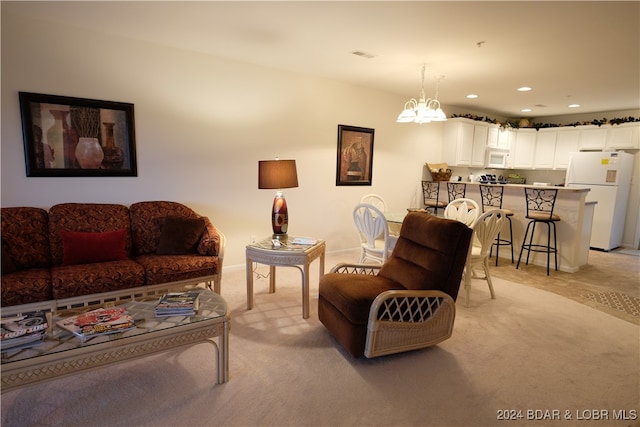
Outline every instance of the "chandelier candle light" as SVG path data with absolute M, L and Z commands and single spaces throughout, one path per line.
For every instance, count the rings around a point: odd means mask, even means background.
M 438 78 L 436 88 L 436 94 L 434 98 L 425 99 L 424 85 L 425 65 L 422 66 L 422 84 L 419 102 L 414 97 L 405 103 L 403 112 L 398 117 L 396 121 L 400 123 L 428 123 L 432 121 L 446 121 L 447 119 L 446 115 L 443 111 L 438 100 L 438 95 L 439 83 L 443 76 Z
M 272 219 L 273 239 L 285 240 L 287 236 L 288 222 L 288 213 L 286 201 L 281 190 L 287 188 L 294 188 L 298 187 L 298 180 L 295 160 L 280 160 L 276 158 L 276 160 L 271 160 L 259 161 L 259 189 L 277 189 L 276 195 L 274 199 L 272 211 Z

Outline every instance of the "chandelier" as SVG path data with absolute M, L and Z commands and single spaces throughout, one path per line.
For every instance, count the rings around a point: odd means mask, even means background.
M 438 100 L 438 95 L 439 83 L 443 76 L 438 78 L 436 88 L 436 93 L 434 98 L 425 99 L 424 85 L 425 65 L 422 65 L 422 84 L 419 101 L 413 98 L 406 102 L 404 106 L 404 110 L 401 112 L 396 121 L 400 123 L 428 123 L 432 121 L 446 121 L 447 119 L 446 115 L 443 111 Z

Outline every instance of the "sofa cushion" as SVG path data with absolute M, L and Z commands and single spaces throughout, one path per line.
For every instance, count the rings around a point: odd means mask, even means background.
M 8 274 L 3 274 L 2 279 L 1 294 L 0 298 L 2 307 L 8 306 L 46 301 L 52 300 L 51 277 L 51 273 L 49 268 L 30 268 L 32 269 L 21 270 Z
M 76 232 L 61 230 L 61 237 L 63 248 L 63 265 L 68 265 L 92 263 L 121 260 L 127 259 L 125 250 L 126 232 L 125 228 L 120 230 L 105 232 Z
M 212 256 L 176 255 L 165 255 L 149 254 L 136 257 L 135 261 L 143 266 L 146 274 L 146 285 L 152 285 L 190 279 L 218 274 L 219 258 Z
M 49 267 L 51 263 L 48 230 L 49 217 L 46 210 L 32 207 L 10 207 L 1 209 L 1 231 L 3 256 L 10 258 L 16 270 L 20 270 L 32 268 L 42 268 Z
M 1 265 L 0 267 L 2 275 L 9 274 L 18 270 L 9 252 L 9 245 L 2 238 L 1 251 Z
M 157 250 L 157 254 L 179 254 L 196 253 L 197 245 L 205 228 L 205 223 L 204 218 L 187 218 L 171 216 L 166 218 L 161 233 Z
M 126 230 L 125 250 L 128 257 L 131 253 L 131 227 L 128 209 L 125 205 L 111 204 L 83 203 L 66 203 L 53 206 L 49 211 L 49 237 L 51 248 L 52 264 L 57 265 L 63 264 L 63 252 L 61 234 L 61 230 L 80 232 L 101 232 L 121 230 Z
M 93 294 L 132 288 L 145 285 L 145 272 L 142 266 L 131 259 L 106 262 L 96 264 L 83 264 L 54 266 L 51 270 L 52 296 L 57 299 Z

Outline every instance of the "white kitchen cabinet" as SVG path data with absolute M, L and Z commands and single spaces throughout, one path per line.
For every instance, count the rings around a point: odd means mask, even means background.
M 485 154 L 487 142 L 489 127 L 485 125 L 475 125 L 474 130 L 471 159 L 471 166 L 484 167 L 485 165 Z
M 606 145 L 606 149 L 616 150 L 617 149 L 640 149 L 640 123 L 636 122 L 629 123 L 623 123 L 619 125 L 612 125 L 608 130 Z
M 518 129 L 514 131 L 515 135 L 515 142 L 512 149 L 513 165 L 514 168 L 533 168 L 533 163 L 535 151 L 536 137 L 536 129 Z
M 510 131 L 497 125 L 490 125 L 488 129 L 487 143 L 487 147 L 490 148 L 504 149 L 506 150 L 510 149 L 509 136 Z
M 557 134 L 557 130 L 553 128 L 547 128 L 538 130 L 536 137 L 535 150 L 533 162 L 533 167 L 539 169 L 552 169 L 554 165 L 554 160 Z
M 570 153 L 579 151 L 579 130 L 572 128 L 559 128 L 557 132 L 554 161 L 554 169 L 567 169 L 570 158 Z
M 455 118 L 457 119 L 450 119 L 444 124 L 443 154 L 443 161 L 449 165 L 454 166 L 471 166 L 472 160 L 474 137 L 474 129 L 475 125 L 473 121 L 466 119 Z
M 602 126 L 589 125 L 585 126 L 581 126 L 577 129 L 579 133 L 579 146 L 580 150 L 601 150 L 605 148 L 607 137 L 608 126 L 604 125 Z

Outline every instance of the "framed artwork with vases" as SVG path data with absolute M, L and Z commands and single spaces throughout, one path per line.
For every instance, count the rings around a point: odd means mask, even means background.
M 25 156 L 26 172 L 27 177 L 82 177 L 137 176 L 134 123 L 134 106 L 130 103 L 117 102 L 24 92 L 19 92 L 19 96 Z
M 363 185 L 368 186 L 372 185 L 373 146 L 375 129 L 344 125 L 338 125 L 338 140 L 336 182 L 336 186 Z

